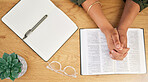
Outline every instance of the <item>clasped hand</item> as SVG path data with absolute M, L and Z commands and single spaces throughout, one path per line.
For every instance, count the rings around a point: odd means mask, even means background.
M 106 37 L 107 41 L 108 47 L 110 51 L 109 53 L 111 58 L 115 60 L 122 60 L 126 57 L 127 53 L 129 50 L 129 48 L 127 48 L 127 39 L 126 32 L 123 31 L 123 30 L 112 28 L 114 29 L 109 30 L 104 33 Z

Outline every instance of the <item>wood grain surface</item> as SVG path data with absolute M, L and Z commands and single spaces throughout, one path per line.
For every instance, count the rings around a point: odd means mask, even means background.
M 14 33 L 0 20 L 0 56 L 1 58 L 4 52 L 8 53 L 12 53 L 14 52 L 25 58 L 28 64 L 28 69 L 25 75 L 20 78 L 16 79 L 15 82 L 148 82 L 148 74 L 144 74 L 124 75 L 104 75 L 84 76 L 80 75 L 80 55 L 79 34 L 79 30 L 77 30 L 74 34 L 58 51 L 48 62 L 54 61 L 58 61 L 62 64 L 62 68 L 69 65 L 74 67 L 78 73 L 77 76 L 79 77 L 75 78 L 61 75 L 49 70 L 46 68 L 47 64 L 47 62 L 45 62 L 30 48 Z M 68 0 L 52 0 L 53 3 L 64 12 L 76 23 L 79 28 L 97 28 L 96 24 L 95 24 L 81 7 L 79 7 Z M 101 0 L 99 1 L 103 4 L 102 8 L 105 15 L 111 24 L 115 27 L 117 27 L 124 7 L 124 2 L 121 0 Z M 133 27 L 144 28 L 146 52 L 147 59 L 148 61 L 148 12 L 148 8 L 140 12 L 130 27 Z M 1 18 L 20 0 L 0 0 L 0 18 Z M 4 79 L 6 80 L 0 80 L 0 82 L 13 82 L 10 80 Z

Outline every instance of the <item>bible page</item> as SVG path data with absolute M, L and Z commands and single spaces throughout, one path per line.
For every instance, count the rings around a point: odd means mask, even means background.
M 144 40 L 143 29 L 138 29 L 130 28 L 129 30 L 128 28 L 127 37 L 127 47 L 131 48 L 130 49 L 128 52 L 127 57 L 122 61 L 116 61 L 115 64 L 115 70 L 116 74 L 129 74 L 127 73 L 131 74 L 146 73 L 146 66 L 145 55 L 144 44 Z
M 80 30 L 81 44 L 81 63 L 82 75 L 88 75 L 105 74 L 112 74 L 114 69 L 114 60 L 112 60 L 109 56 L 109 52 L 106 41 L 104 34 L 98 29 L 82 29 Z
M 82 75 L 86 75 L 109 74 L 135 74 L 146 73 L 146 68 L 145 55 L 144 44 L 143 29 L 129 29 L 127 35 L 128 40 L 127 44 L 130 49 L 128 53 L 127 57 L 125 57 L 123 61 L 118 61 L 111 59 L 111 57 L 109 55 L 109 50 L 108 48 L 106 39 L 104 34 L 98 29 L 82 29 L 80 30 L 81 46 L 81 65 Z

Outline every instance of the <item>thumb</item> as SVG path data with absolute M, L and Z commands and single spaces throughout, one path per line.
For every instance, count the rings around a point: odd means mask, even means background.
M 119 49 L 120 50 L 122 50 L 123 49 L 120 42 L 118 33 L 116 32 L 117 33 L 113 33 L 112 37 L 115 47 Z
M 125 54 L 129 52 L 128 51 L 131 49 L 129 48 L 125 48 L 121 51 L 120 52 L 121 54 Z
M 126 36 L 120 36 L 120 41 L 123 46 L 123 47 L 127 47 L 127 41 L 126 43 L 127 39 Z

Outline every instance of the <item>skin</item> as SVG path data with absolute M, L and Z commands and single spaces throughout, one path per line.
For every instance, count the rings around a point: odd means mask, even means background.
M 122 60 L 126 57 L 127 53 L 129 50 L 129 48 L 127 48 L 127 37 L 126 35 L 128 28 L 131 24 L 139 12 L 140 8 L 139 5 L 131 0 L 127 0 L 125 4 L 125 7 L 120 21 L 117 29 L 113 28 L 113 27 L 109 22 L 104 15 L 102 11 L 101 6 L 100 4 L 96 4 L 92 6 L 88 13 L 90 16 L 101 30 L 105 35 L 107 40 L 108 47 L 110 51 L 109 53 L 111 58 L 115 60 Z M 82 5 L 85 11 L 87 11 L 90 5 L 99 0 L 86 0 L 86 1 L 82 3 Z
M 136 3 L 131 0 L 127 0 L 125 4 L 125 7 L 120 21 L 117 30 L 118 28 L 118 31 L 120 38 L 121 43 L 125 46 L 122 47 L 127 47 L 127 39 L 126 35 L 128 28 L 132 23 L 139 12 L 140 10 L 140 6 Z

